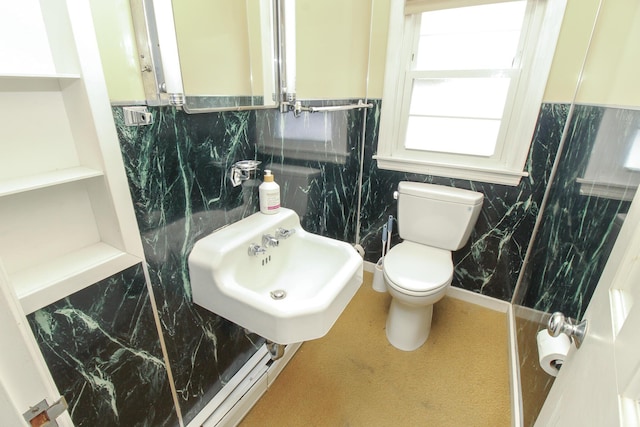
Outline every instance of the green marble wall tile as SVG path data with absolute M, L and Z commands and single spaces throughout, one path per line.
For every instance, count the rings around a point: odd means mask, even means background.
M 372 157 L 376 148 L 378 111 L 373 111 L 368 122 L 372 128 L 367 130 L 368 137 L 364 159 L 362 222 L 362 243 L 366 250 L 366 259 L 375 263 L 381 254 L 381 230 L 389 215 L 396 215 L 396 202 L 393 198 L 393 193 L 397 188 L 398 182 L 405 180 L 431 183 L 468 189 L 484 193 L 485 199 L 480 216 L 467 245 L 453 254 L 455 267 L 453 285 L 461 288 L 507 301 L 511 300 L 522 265 L 561 137 L 568 110 L 567 105 L 553 104 L 543 104 L 541 109 L 526 165 L 527 177 L 523 177 L 519 185 L 514 187 L 390 171 L 378 169 Z M 399 237 L 394 234 L 393 243 L 399 242 Z
M 628 199 L 633 196 L 640 181 L 640 173 L 631 171 L 626 165 L 640 129 L 640 111 L 595 106 L 577 105 L 570 123 L 566 141 L 559 156 L 558 169 L 551 184 L 547 204 L 542 216 L 538 232 L 534 237 L 531 254 L 522 273 L 522 282 L 514 299 L 523 404 L 524 426 L 533 425 L 554 379 L 539 367 L 536 337 L 536 332 L 546 327 L 545 315 L 558 310 L 573 318 L 582 318 L 610 254 L 630 203 Z
M 161 350 L 142 266 L 139 264 L 69 296 L 29 315 L 28 320 L 47 364 L 58 388 L 69 404 L 69 412 L 75 426 L 178 426 L 178 421 L 171 394 L 167 372 Z
M 252 142 L 255 118 L 253 111 L 189 115 L 174 108 L 156 107 L 150 109 L 154 117 L 153 126 L 129 127 L 124 125 L 121 107 L 113 109 L 129 184 L 165 340 L 182 414 L 188 423 L 245 363 L 265 341 L 259 337 L 248 333 L 242 328 L 192 303 L 188 269 L 188 256 L 195 242 L 220 227 L 254 213 L 257 208 L 257 193 L 243 186 L 233 187 L 229 175 L 231 167 L 236 161 L 256 158 L 255 146 Z

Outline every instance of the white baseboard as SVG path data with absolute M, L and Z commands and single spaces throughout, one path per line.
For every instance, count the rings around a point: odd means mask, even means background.
M 255 367 L 250 376 L 237 387 L 233 391 L 222 404 L 218 406 L 202 425 L 203 427 L 226 426 L 236 426 L 265 392 L 268 390 L 268 384 L 266 372 L 268 368 L 266 364 Z
M 447 296 L 465 301 L 477 305 L 496 311 L 506 313 L 511 305 L 510 303 L 502 300 L 477 293 L 453 286 L 450 286 L 447 292 Z M 374 273 L 376 263 L 364 261 L 363 265 L 366 272 Z
M 498 299 L 460 288 L 454 286 L 450 286 L 447 291 L 446 295 L 450 297 L 484 307 L 498 312 L 507 313 L 511 306 L 509 302 Z
M 190 427 L 237 426 L 273 383 L 302 344 L 302 343 L 286 345 L 283 357 L 273 362 L 265 344 L 254 355 L 229 382 L 223 389 L 227 392 L 220 391 L 212 400 L 188 425 Z
M 514 317 L 520 318 L 531 322 L 538 323 L 541 325 L 545 325 L 548 323 L 551 313 L 546 312 L 524 306 L 516 305 L 514 308 Z
M 243 388 L 247 381 L 247 377 L 256 380 L 261 374 L 260 369 L 266 369 L 266 364 L 270 359 L 266 346 L 262 346 L 209 402 L 205 406 L 187 425 L 187 427 L 201 427 L 216 413 L 223 414 L 229 411 L 233 404 L 234 399 L 237 399 L 237 393 Z
M 523 408 L 519 363 L 519 358 L 517 346 L 517 331 L 513 305 L 510 304 L 509 310 L 507 312 L 508 326 L 509 363 L 511 404 L 512 424 L 513 427 L 522 427 L 523 423 L 522 406 Z

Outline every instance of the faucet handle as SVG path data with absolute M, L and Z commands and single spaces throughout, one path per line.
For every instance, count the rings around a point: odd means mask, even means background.
M 260 254 L 264 255 L 268 251 L 263 247 L 254 243 L 251 243 L 248 249 L 248 252 L 249 256 L 256 256 Z
M 286 239 L 290 237 L 291 235 L 295 234 L 295 229 L 291 229 L 278 228 L 275 232 L 277 238 Z
M 262 236 L 262 243 L 264 247 L 277 247 L 279 244 L 279 240 L 270 234 L 266 234 Z

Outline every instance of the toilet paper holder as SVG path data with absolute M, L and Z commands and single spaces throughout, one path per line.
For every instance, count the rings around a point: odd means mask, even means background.
M 554 312 L 551 316 L 548 323 L 547 330 L 552 337 L 557 337 L 563 333 L 567 335 L 577 347 L 579 349 L 587 333 L 588 322 L 586 319 L 578 323 L 574 320 L 566 317 L 562 312 Z

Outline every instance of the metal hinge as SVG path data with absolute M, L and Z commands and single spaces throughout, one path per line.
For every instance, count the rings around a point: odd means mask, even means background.
M 33 427 L 57 427 L 58 423 L 54 420 L 65 411 L 68 407 L 67 403 L 63 395 L 59 400 L 50 405 L 47 403 L 46 399 L 41 401 L 35 406 L 31 407 L 28 411 L 23 414 L 24 419 Z
M 153 123 L 153 118 L 152 114 L 148 111 L 146 106 L 134 106 L 132 107 L 123 107 L 124 118 L 126 126 L 140 126 L 149 125 Z

